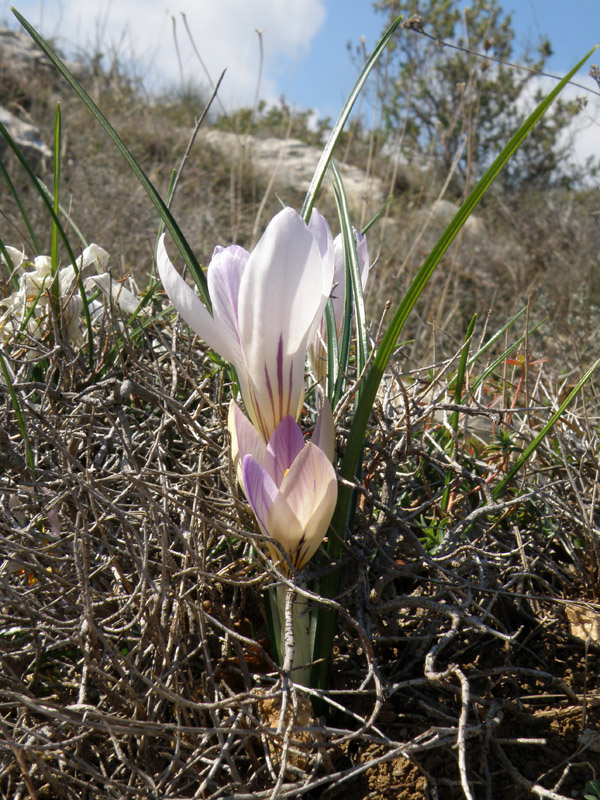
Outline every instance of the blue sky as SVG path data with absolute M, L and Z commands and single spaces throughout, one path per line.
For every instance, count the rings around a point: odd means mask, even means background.
M 348 41 L 356 42 L 364 35 L 368 51 L 372 50 L 383 30 L 384 16 L 374 12 L 369 0 L 326 0 L 327 18 L 312 42 L 308 56 L 286 77 L 288 89 L 286 93 L 301 107 L 316 106 L 332 116 L 342 104 L 345 96 L 352 86 L 357 73 L 347 54 L 346 45 Z M 520 53 L 529 45 L 536 45 L 544 35 L 552 42 L 554 54 L 548 61 L 549 71 L 564 74 L 595 44 L 600 42 L 600 0 L 508 0 L 503 5 L 505 11 L 511 14 L 516 34 L 516 53 Z M 600 52 L 591 60 L 600 64 Z
M 182 0 L 168 10 L 162 0 L 88 0 L 84 5 L 78 0 L 0 0 L 0 19 L 14 20 L 9 9 L 11 2 L 46 35 L 63 37 L 64 41 L 90 48 L 99 44 L 105 50 L 115 43 L 121 51 L 139 58 L 148 82 L 155 85 L 159 80 L 175 86 L 182 79 L 174 45 L 171 15 L 175 17 L 177 36 L 185 80 L 204 76 L 184 29 L 179 12 L 185 11 L 195 44 L 214 79 L 225 65 L 228 69 L 222 94 L 223 101 L 229 109 L 241 104 L 252 104 L 258 70 L 258 38 L 254 28 L 261 28 L 265 57 L 260 96 L 272 102 L 283 94 L 289 102 L 300 108 L 313 107 L 319 115 L 335 117 L 355 80 L 357 69 L 345 48 L 349 41 L 355 44 L 363 37 L 370 51 L 382 32 L 384 17 L 374 12 L 370 0 Z M 517 53 L 528 44 L 535 44 L 543 34 L 551 39 L 555 53 L 548 63 L 551 71 L 564 72 L 600 39 L 600 0 L 505 0 L 504 9 L 513 14 L 517 40 Z M 600 54 L 594 60 L 600 64 Z

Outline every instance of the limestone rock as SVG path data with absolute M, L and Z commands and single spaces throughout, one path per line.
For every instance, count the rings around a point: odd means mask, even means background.
M 29 35 L 25 32 L 12 30 L 4 27 L 0 27 L 0 68 L 4 75 L 13 75 L 22 79 L 27 75 L 44 73 L 55 83 L 58 79 L 58 74 L 55 68 Z M 64 61 L 70 70 L 80 79 L 85 70 L 84 66 L 79 62 Z
M 242 136 L 232 133 L 215 130 L 201 133 L 201 138 L 225 157 L 231 160 L 247 157 L 255 172 L 267 180 L 272 180 L 275 190 L 282 191 L 289 189 L 302 193 L 306 191 L 312 178 L 322 152 L 320 148 L 309 145 L 297 139 L 259 138 L 250 135 Z M 338 163 L 350 207 L 356 213 L 365 202 L 370 211 L 376 212 L 385 200 L 386 196 L 382 181 L 377 177 L 367 177 L 363 171 L 353 166 Z M 328 181 L 324 180 L 321 190 L 325 192 L 331 191 Z
M 52 157 L 52 152 L 42 139 L 38 128 L 31 124 L 20 119 L 6 109 L 0 106 L 0 121 L 31 165 L 35 168 L 44 160 Z M 9 147 L 4 137 L 0 135 L 0 158 L 4 156 Z

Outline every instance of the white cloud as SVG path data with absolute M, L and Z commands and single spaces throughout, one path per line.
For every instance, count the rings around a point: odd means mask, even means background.
M 152 86 L 163 84 L 178 85 L 181 81 L 179 64 L 173 36 L 173 17 L 176 21 L 177 38 L 185 79 L 206 86 L 207 82 L 184 25 L 181 12 L 185 14 L 196 48 L 214 80 L 227 68 L 220 96 L 228 109 L 253 103 L 259 69 L 259 41 L 256 29 L 262 30 L 264 62 L 260 96 L 269 101 L 275 100 L 281 92 L 277 81 L 283 69 L 292 69 L 296 62 L 307 54 L 313 39 L 325 21 L 326 14 L 323 0 L 203 0 L 180 0 L 176 6 L 168 9 L 161 0 L 87 0 L 85 5 L 76 0 L 42 3 L 19 2 L 17 6 L 25 16 L 31 7 L 30 21 L 35 25 L 41 24 L 43 35 L 60 36 L 62 41 L 85 47 L 97 47 L 109 51 L 115 47 L 127 57 L 136 56 L 147 69 L 147 79 Z
M 563 100 L 574 100 L 578 98 L 584 98 L 587 102 L 586 106 L 575 116 L 570 124 L 565 130 L 563 136 L 563 143 L 570 143 L 570 159 L 575 165 L 583 166 L 589 157 L 593 156 L 596 160 L 600 160 L 600 104 L 599 87 L 595 80 L 587 75 L 577 75 L 573 80 L 581 86 L 568 84 L 558 97 Z M 539 89 L 545 96 L 555 87 L 558 81 L 542 76 L 532 79 L 523 99 L 525 110 L 532 111 L 535 105 L 533 99 L 535 92 Z

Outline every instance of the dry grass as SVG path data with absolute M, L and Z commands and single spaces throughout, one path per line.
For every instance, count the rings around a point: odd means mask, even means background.
M 483 446 L 500 420 L 524 442 L 538 425 L 538 414 L 464 406 L 457 450 L 450 459 L 439 443 L 451 405 L 444 389 L 449 366 L 438 368 L 434 385 L 418 376 L 390 377 L 370 433 L 356 529 L 345 550 L 346 577 L 329 693 L 311 693 L 318 718 L 270 659 L 261 607 L 264 585 L 278 579 L 258 550 L 251 516 L 231 483 L 223 411 L 229 387 L 195 338 L 159 319 L 143 331 L 122 333 L 109 315 L 99 338 L 105 358 L 103 375 L 92 380 L 83 358 L 58 347 L 47 352 L 49 382 L 29 380 L 27 348 L 13 348 L 11 362 L 18 373 L 15 387 L 36 461 L 35 478 L 26 467 L 24 447 L 6 391 L 2 404 L 4 438 L 0 502 L 2 634 L 0 638 L 0 797 L 27 798 L 333 797 L 355 791 L 354 797 L 420 797 L 426 783 L 449 797 L 461 797 L 467 784 L 476 796 L 527 796 L 526 785 L 554 786 L 565 770 L 562 787 L 581 787 L 600 766 L 593 738 L 577 738 L 596 725 L 595 684 L 596 643 L 570 636 L 565 610 L 598 615 L 595 486 L 598 475 L 598 446 L 582 406 L 571 413 L 560 433 L 540 452 L 519 492 L 493 502 L 486 480 L 503 467 Z M 453 491 L 441 547 L 424 550 L 425 530 L 442 521 L 439 499 L 448 473 Z M 529 403 L 537 407 L 549 387 L 541 371 L 533 383 Z M 286 686 L 294 722 L 267 702 L 280 696 Z M 306 579 L 328 567 L 316 562 Z

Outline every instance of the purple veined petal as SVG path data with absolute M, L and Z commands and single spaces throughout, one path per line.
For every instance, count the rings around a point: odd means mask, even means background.
M 242 461 L 245 455 L 251 455 L 260 464 L 264 463 L 266 448 L 265 444 L 259 432 L 246 417 L 233 399 L 229 405 L 228 422 L 228 427 L 231 439 L 231 457 L 240 485 L 244 488 L 242 466 Z
M 286 472 L 291 466 L 297 456 L 305 446 L 304 438 L 300 428 L 291 415 L 286 415 L 278 425 L 270 439 L 265 451 L 264 466 L 279 487 Z
M 234 364 L 242 360 L 242 349 L 240 338 L 238 312 L 239 290 L 242 276 L 249 257 L 248 251 L 241 247 L 235 245 L 224 248 L 216 247 L 207 271 L 207 280 L 209 292 L 213 307 L 213 317 L 223 336 L 227 337 L 232 346 L 232 356 L 231 360 Z M 233 341 L 236 345 L 234 353 Z
M 236 352 L 237 342 L 232 346 L 232 342 L 224 337 L 215 324 L 213 317 L 194 292 L 181 277 L 169 258 L 164 243 L 164 233 L 159 240 L 157 251 L 157 264 L 160 277 L 166 292 L 177 311 L 194 331 L 202 337 L 207 344 L 224 358 L 233 363 L 233 359 Z
M 329 291 L 324 292 L 324 264 L 313 236 L 300 216 L 294 210 L 288 208 L 280 212 L 271 222 L 249 258 L 240 286 L 239 301 L 240 336 L 244 353 L 246 368 L 253 381 L 256 405 L 266 417 L 266 439 L 270 436 L 281 419 L 288 413 L 296 418 L 301 408 L 304 389 L 304 364 L 308 345 L 320 321 Z
M 242 469 L 244 490 L 262 531 L 267 535 L 271 535 L 269 528 L 269 514 L 279 492 L 275 483 L 265 469 L 250 455 L 246 455 L 242 460 Z
M 325 397 L 320 411 L 316 423 L 312 438 L 312 442 L 324 452 L 330 462 L 333 462 L 335 454 L 335 427 L 331 407 L 328 398 Z
M 260 405 L 259 396 L 256 389 L 256 383 L 246 368 L 245 363 L 236 364 L 236 370 L 242 396 L 244 400 L 246 411 L 252 423 L 260 433 L 263 440 L 263 444 L 267 442 L 275 426 L 272 422 L 272 406 Z
M 299 455 L 284 478 L 280 487 L 280 496 L 285 502 L 302 527 L 303 534 L 292 556 L 293 564 L 299 569 L 306 563 L 318 548 L 327 531 L 337 500 L 337 481 L 333 467 L 324 452 L 314 444 L 309 443 Z

